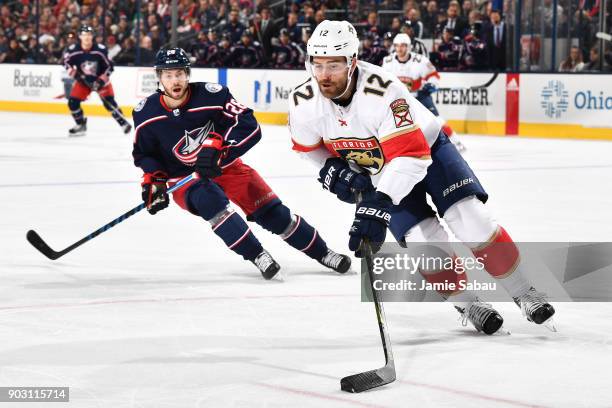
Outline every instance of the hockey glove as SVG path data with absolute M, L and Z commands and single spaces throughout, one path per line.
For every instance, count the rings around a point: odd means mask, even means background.
M 360 258 L 363 257 L 363 240 L 367 239 L 373 254 L 379 251 L 385 240 L 386 234 L 391 218 L 390 210 L 393 205 L 390 198 L 383 193 L 377 192 L 374 199 L 369 200 L 365 200 L 358 204 L 355 214 L 355 218 L 349 233 L 349 249 L 355 252 L 355 256 Z
M 92 91 L 97 91 L 101 89 L 105 86 L 105 81 L 102 79 L 98 78 L 92 83 L 91 87 Z
M 339 158 L 329 158 L 320 171 L 318 181 L 322 184 L 323 188 L 337 195 L 339 200 L 349 203 L 355 203 L 354 196 L 356 192 L 366 193 L 375 190 L 368 175 L 363 174 L 353 171 L 345 161 Z
M 198 155 L 195 165 L 197 173 L 202 177 L 211 179 L 219 176 L 222 174 L 222 170 L 220 166 L 221 160 L 223 159 L 225 151 L 223 149 L 223 138 L 218 133 L 211 132 L 202 144 L 202 148 Z
M 167 193 L 167 176 L 164 172 L 158 171 L 153 173 L 145 173 L 143 176 L 143 180 L 141 184 L 142 188 L 142 198 L 146 206 L 148 212 L 153 215 L 169 206 L 169 197 Z
M 431 94 L 436 92 L 437 91 L 437 87 L 434 84 L 430 83 L 425 83 L 419 93 L 423 95 L 431 95 Z

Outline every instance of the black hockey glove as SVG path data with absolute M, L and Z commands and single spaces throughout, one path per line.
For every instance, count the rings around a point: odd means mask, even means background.
M 319 172 L 319 177 L 318 181 L 322 184 L 323 188 L 337 195 L 339 200 L 349 203 L 355 203 L 355 193 L 359 192 L 364 193 L 373 192 L 374 188 L 371 182 L 369 175 L 359 173 L 351 170 L 347 162 L 339 158 L 329 158 Z
M 224 156 L 223 143 L 223 138 L 218 133 L 211 132 L 208 136 L 206 140 L 202 143 L 203 147 L 199 153 L 195 164 L 196 172 L 202 177 L 211 179 L 219 176 L 223 173 L 220 164 Z
M 141 184 L 142 188 L 142 198 L 146 206 L 148 212 L 153 215 L 169 206 L 169 197 L 167 193 L 167 175 L 160 171 L 153 173 L 145 173 L 143 176 L 143 180 Z
M 374 199 L 369 200 L 365 200 L 358 204 L 355 214 L 355 218 L 349 233 L 349 249 L 355 252 L 355 256 L 360 258 L 363 257 L 363 240 L 367 239 L 373 254 L 379 251 L 386 238 L 386 232 L 391 220 L 391 213 L 392 201 L 386 194 L 377 192 Z

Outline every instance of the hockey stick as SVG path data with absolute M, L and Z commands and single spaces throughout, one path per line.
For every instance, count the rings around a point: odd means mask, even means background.
M 44 255 L 51 260 L 55 260 L 70 252 L 80 246 L 89 241 L 135 214 L 145 208 L 146 205 L 143 201 L 142 203 L 106 224 L 95 231 L 64 249 L 60 251 L 53 250 L 40 236 L 35 230 L 29 230 L 26 235 L 27 240 Z M 176 182 L 176 184 L 167 190 L 167 193 L 171 193 L 180 188 L 193 179 L 195 175 L 191 174 Z
M 357 393 L 391 383 L 396 380 L 396 374 L 390 339 L 386 326 L 385 315 L 382 303 L 380 303 L 376 290 L 372 287 L 372 294 L 385 358 L 385 366 L 378 369 L 368 371 L 348 376 L 341 379 L 341 390 L 353 393 Z M 362 249 L 366 263 L 370 285 L 374 280 L 372 269 L 372 250 L 368 240 L 363 240 L 362 245 Z M 357 203 L 362 200 L 361 194 L 357 194 Z
M 597 32 L 596 35 L 597 38 L 600 39 L 607 41 L 612 41 L 612 34 L 607 33 L 603 32 Z
M 485 88 L 489 87 L 497 78 L 500 72 L 496 71 L 490 79 L 486 82 L 484 84 L 467 87 L 438 88 L 437 91 L 462 90 L 473 90 Z

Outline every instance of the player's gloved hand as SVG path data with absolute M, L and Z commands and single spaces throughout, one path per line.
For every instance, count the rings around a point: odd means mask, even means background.
M 355 218 L 349 233 L 349 249 L 355 252 L 355 256 L 360 258 L 363 257 L 363 240 L 367 239 L 373 254 L 379 251 L 385 240 L 386 234 L 391 218 L 390 210 L 393 204 L 390 198 L 385 193 L 377 192 L 374 199 L 369 200 L 365 200 L 358 204 L 355 214 Z
M 430 83 L 425 83 L 420 91 L 421 92 L 429 95 L 437 91 L 437 87 L 434 84 Z
M 153 215 L 169 206 L 169 197 L 167 193 L 167 176 L 164 172 L 158 171 L 153 173 L 145 173 L 141 184 L 142 188 L 142 198 L 145 203 L 148 212 Z
M 223 159 L 225 151 L 223 149 L 223 140 L 222 136 L 214 132 L 210 132 L 206 140 L 202 144 L 202 148 L 198 155 L 195 165 L 196 171 L 202 177 L 211 179 L 219 176 L 222 174 L 222 170 L 220 166 L 221 160 Z
M 93 82 L 90 88 L 93 90 L 91 91 L 97 91 L 105 86 L 105 81 L 102 79 L 99 78 L 94 81 Z
M 319 177 L 318 181 L 322 184 L 323 188 L 337 195 L 340 200 L 349 203 L 355 203 L 355 193 L 359 192 L 363 193 L 374 190 L 369 175 L 359 173 L 350 169 L 348 163 L 339 158 L 329 158 L 319 172 Z

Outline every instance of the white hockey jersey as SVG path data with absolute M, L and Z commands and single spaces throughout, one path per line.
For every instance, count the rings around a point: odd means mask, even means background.
M 433 64 L 425 56 L 411 52 L 407 61 L 403 63 L 399 61 L 396 54 L 394 53 L 384 59 L 382 67 L 387 71 L 396 75 L 403 84 L 414 94 L 423 87 L 427 81 L 438 87 L 440 76 Z
M 395 77 L 378 66 L 359 61 L 357 72 L 357 86 L 350 104 L 344 108 L 321 95 L 316 80 L 310 79 L 296 88 L 290 95 L 289 124 L 294 150 L 304 153 L 321 168 L 328 157 L 337 156 L 368 170 L 377 189 L 389 195 L 396 204 L 423 178 L 430 163 L 430 147 L 437 139 L 441 127 L 433 114 L 409 94 L 405 86 Z

